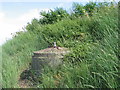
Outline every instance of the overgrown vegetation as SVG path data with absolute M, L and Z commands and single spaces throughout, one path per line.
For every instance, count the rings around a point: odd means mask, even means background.
M 7 41 L 2 47 L 3 51 L 2 50 L 3 63 L 2 67 L 3 87 L 19 87 L 18 82 L 19 76 L 23 69 L 25 69 L 31 61 L 32 52 L 35 50 L 39 50 L 45 48 L 46 48 L 54 42 L 57 42 L 58 46 L 70 48 L 71 52 L 70 54 L 65 56 L 64 60 L 64 64 L 60 67 L 54 70 L 45 66 L 45 71 L 40 79 L 41 83 L 37 84 L 37 87 L 44 88 L 76 88 L 74 87 L 81 88 L 120 88 L 120 76 L 119 71 L 120 67 L 119 62 L 118 36 L 118 15 L 117 13 L 118 7 L 112 3 L 96 3 L 90 2 L 84 6 L 77 3 L 73 3 L 73 9 L 72 13 L 68 13 L 67 11 L 62 8 L 57 8 L 48 12 L 40 12 L 43 17 L 39 20 L 35 19 L 34 18 L 30 25 L 30 22 L 26 27 L 27 32 L 18 33 L 12 40 Z

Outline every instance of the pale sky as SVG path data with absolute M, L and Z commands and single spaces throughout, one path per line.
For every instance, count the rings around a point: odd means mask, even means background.
M 39 19 L 40 17 L 39 12 L 43 10 L 48 11 L 50 9 L 54 9 L 56 7 L 62 7 L 67 10 L 72 7 L 72 2 L 78 2 L 84 4 L 89 1 L 90 0 L 5 0 L 0 0 L 0 45 L 2 45 L 7 39 L 11 39 L 12 36 L 11 33 L 16 33 L 14 32 L 21 31 L 23 26 L 24 28 L 27 24 L 27 22 L 29 22 L 34 18 L 35 18 Z M 105 1 L 103 0 L 99 0 L 100 2 Z M 114 0 L 117 2 L 120 0 Z M 90 1 L 97 1 L 95 0 L 91 0 Z M 107 1 L 109 0 L 105 0 Z

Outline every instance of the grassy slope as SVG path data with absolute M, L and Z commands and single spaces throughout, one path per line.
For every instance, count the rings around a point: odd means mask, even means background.
M 35 34 L 31 32 L 26 32 L 14 38 L 6 43 L 2 46 L 3 52 L 2 51 L 3 63 L 3 87 L 18 87 L 17 82 L 18 84 L 18 79 L 21 72 L 24 68 L 26 68 L 31 60 L 32 51 L 42 49 L 47 47 L 49 42 L 49 44 L 50 44 L 55 41 L 56 41 L 59 46 L 62 46 L 70 48 L 72 53 L 70 55 L 66 56 L 64 60 L 68 61 L 73 63 L 73 64 L 66 62 L 62 66 L 62 67 L 58 69 L 53 71 L 49 69 L 46 69 L 45 73 L 43 75 L 42 80 L 42 84 L 38 85 L 38 87 L 118 87 L 119 84 L 118 79 L 118 59 L 116 53 L 117 55 L 117 42 L 118 38 L 117 31 L 118 30 L 117 23 L 117 9 L 113 8 L 108 9 L 106 8 L 107 9 L 102 9 L 102 11 L 98 13 L 97 13 L 91 18 L 87 18 L 85 17 L 77 19 L 72 20 L 68 19 L 66 19 L 57 23 L 43 26 L 42 28 L 38 25 L 37 25 L 35 30 L 36 34 Z
M 64 59 L 69 61 L 70 62 L 77 62 L 77 65 L 64 64 L 59 70 L 54 71 L 50 71 L 49 69 L 44 73 L 43 78 L 43 84 L 39 85 L 39 87 L 88 87 L 92 87 L 90 88 L 97 87 L 111 87 L 109 88 L 118 87 L 119 85 L 118 79 L 119 77 L 117 73 L 118 73 L 118 60 L 117 53 L 118 49 L 117 45 L 118 39 L 118 27 L 117 20 L 118 22 L 117 14 L 116 10 L 112 8 L 109 9 L 105 8 L 107 9 L 102 9 L 102 11 L 98 13 L 91 18 L 90 19 L 86 18 L 80 18 L 76 20 L 67 20 L 59 22 L 53 25 L 49 25 L 44 33 L 48 36 L 46 40 L 51 41 L 49 42 L 57 41 L 57 42 L 60 46 L 64 46 L 68 47 L 72 49 L 72 53 Z M 78 62 L 81 61 L 80 63 Z
M 46 43 L 42 40 L 38 39 L 38 36 L 34 35 L 36 34 L 30 33 L 25 33 L 9 41 L 5 44 L 4 44 L 2 48 L 3 52 L 2 50 L 3 66 L 2 64 L 3 70 L 3 87 L 18 87 L 18 82 L 19 76 L 22 70 L 26 68 L 31 61 L 32 51 L 44 48 L 46 48 L 47 43 Z

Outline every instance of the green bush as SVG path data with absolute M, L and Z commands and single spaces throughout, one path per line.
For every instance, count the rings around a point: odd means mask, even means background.
M 57 46 L 65 47 L 69 48 L 71 52 L 67 55 L 64 58 L 64 64 L 59 67 L 55 69 L 51 69 L 51 68 L 46 66 L 42 75 L 43 76 L 37 79 L 39 80 L 40 78 L 42 83 L 37 84 L 37 87 L 44 88 L 77 88 L 115 88 L 120 87 L 119 85 L 120 81 L 119 71 L 120 67 L 119 63 L 118 36 L 118 19 L 117 12 L 118 8 L 115 6 L 110 5 L 102 6 L 98 6 L 94 3 L 89 3 L 85 7 L 87 11 L 92 10 L 89 12 L 93 14 L 91 17 L 87 17 L 83 15 L 81 18 L 72 18 L 72 15 L 66 18 L 62 16 L 64 12 L 64 10 L 60 9 L 46 13 L 45 14 L 47 18 L 44 18 L 39 20 L 33 19 L 33 21 L 27 25 L 26 30 L 27 28 L 27 31 L 19 34 L 11 40 L 7 41 L 2 47 L 3 51 L 2 52 L 3 65 L 2 66 L 3 87 L 8 87 L 6 88 L 15 87 L 19 87 L 18 82 L 19 76 L 23 70 L 24 69 L 26 68 L 31 61 L 32 52 L 36 50 L 47 48 L 49 45 L 52 46 L 53 42 L 57 42 Z M 81 5 L 80 7 L 78 3 L 74 10 L 79 10 L 74 12 L 82 13 L 81 12 Z M 58 13 L 60 14 L 60 18 L 56 16 L 57 17 L 53 18 L 53 14 L 58 15 Z M 39 22 L 45 22 L 43 25 Z
M 55 8 L 54 12 L 53 10 L 51 10 L 47 12 L 44 11 L 39 13 L 44 17 L 38 21 L 40 22 L 38 23 L 43 24 L 52 24 L 56 22 L 60 21 L 64 18 L 68 17 L 69 15 L 66 10 L 65 10 L 62 8 Z

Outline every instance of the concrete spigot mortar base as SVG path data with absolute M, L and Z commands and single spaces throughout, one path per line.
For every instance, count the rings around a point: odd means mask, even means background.
M 32 57 L 32 67 L 31 65 L 32 69 L 32 70 L 36 71 L 40 73 L 41 73 L 43 68 L 46 66 L 51 66 L 49 67 L 53 68 L 57 67 L 63 63 L 63 60 L 62 60 L 64 56 L 65 55 L 69 53 L 70 51 L 66 48 L 62 47 L 58 47 L 56 46 L 56 42 L 54 42 L 54 46 L 52 47 L 37 51 L 33 52 L 34 54 Z

